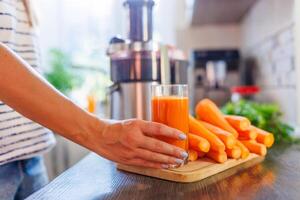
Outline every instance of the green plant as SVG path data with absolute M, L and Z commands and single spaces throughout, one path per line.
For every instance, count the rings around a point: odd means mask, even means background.
M 70 57 L 65 53 L 58 49 L 51 49 L 50 52 L 50 60 L 51 70 L 45 74 L 46 79 L 57 89 L 63 93 L 63 94 L 68 95 L 70 91 L 79 85 L 80 85 L 81 81 L 82 81 L 80 77 L 73 72 L 72 71 L 72 65 Z
M 275 142 L 278 143 L 285 142 L 289 143 L 299 141 L 292 136 L 294 129 L 293 127 L 286 123 L 281 120 L 282 114 L 278 105 L 271 103 L 257 103 L 252 101 L 242 100 L 235 103 L 229 102 L 222 108 L 222 112 L 226 114 L 238 115 L 247 117 L 251 122 L 255 126 L 273 133 L 275 138 Z

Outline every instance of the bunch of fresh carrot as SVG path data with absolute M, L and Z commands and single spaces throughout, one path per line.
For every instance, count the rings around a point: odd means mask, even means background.
M 189 144 L 189 160 L 193 161 L 205 156 L 210 158 L 220 163 L 225 162 L 228 158 L 239 159 L 244 159 L 248 157 L 251 152 L 263 156 L 265 156 L 267 152 L 267 148 L 270 148 L 274 142 L 274 138 L 273 134 L 253 126 L 247 118 L 241 116 L 227 115 L 222 114 L 218 107 L 209 99 L 204 99 L 199 102 L 195 108 L 196 118 L 189 116 L 189 132 L 188 136 Z

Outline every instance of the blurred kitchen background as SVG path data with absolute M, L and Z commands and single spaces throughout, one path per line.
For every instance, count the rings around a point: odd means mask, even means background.
M 300 29 L 296 19 L 300 17 L 299 1 L 293 0 L 156 0 L 153 9 L 153 40 L 166 44 L 167 54 L 159 54 L 159 62 L 162 68 L 164 62 L 163 58 L 170 62 L 175 71 L 165 75 L 175 79 L 171 82 L 177 83 L 188 82 L 190 89 L 191 108 L 199 100 L 205 97 L 213 98 L 220 106 L 229 101 L 245 96 L 250 97 L 257 101 L 278 103 L 284 112 L 284 120 L 294 124 L 300 121 L 298 113 L 299 105 L 297 98 L 299 82 L 297 76 L 299 66 L 296 51 L 296 44 L 300 45 L 296 36 Z M 128 82 L 122 71 L 113 68 L 113 61 L 121 54 L 115 54 L 120 46 L 124 46 L 128 37 L 128 27 L 130 23 L 127 10 L 123 6 L 124 0 L 40 0 L 35 2 L 39 22 L 41 58 L 46 78 L 54 85 L 78 104 L 101 117 L 108 118 L 112 116 L 111 100 L 114 87 L 122 89 L 123 85 L 118 82 Z M 89 151 L 57 135 L 57 146 L 47 156 L 47 164 L 50 177 L 53 178 L 80 160 Z M 158 56 L 152 53 L 155 48 L 152 44 L 149 56 Z M 147 37 L 140 40 L 148 42 Z M 135 48 L 133 44 L 129 49 Z M 126 117 L 128 113 L 121 114 Z M 153 65 L 153 59 L 150 64 Z

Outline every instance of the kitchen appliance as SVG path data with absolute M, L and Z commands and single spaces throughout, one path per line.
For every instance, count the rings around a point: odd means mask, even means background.
M 109 88 L 110 102 L 110 117 L 113 119 L 121 119 L 136 118 L 150 120 L 151 96 L 151 85 L 162 83 L 166 84 L 170 83 L 187 84 L 187 73 L 188 63 L 184 54 L 176 48 L 153 41 L 152 35 L 153 31 L 152 12 L 154 4 L 154 0 L 128 0 L 124 2 L 124 6 L 127 10 L 129 20 L 128 25 L 128 39 L 124 39 L 119 37 L 113 37 L 110 42 L 107 53 L 110 58 L 111 80 L 114 84 Z
M 209 98 L 213 100 L 217 105 L 221 106 L 229 100 L 231 95 L 230 88 L 239 84 L 240 80 L 239 72 L 240 58 L 239 51 L 235 49 L 225 49 L 223 50 L 196 50 L 192 52 L 192 56 L 194 75 L 194 105 L 200 100 L 204 98 Z

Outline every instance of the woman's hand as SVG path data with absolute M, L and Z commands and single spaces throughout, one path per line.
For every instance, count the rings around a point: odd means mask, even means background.
M 189 155 L 182 149 L 159 140 L 154 137 L 159 136 L 163 136 L 175 139 L 184 140 L 186 139 L 186 135 L 179 131 L 162 124 L 134 119 L 132 119 L 105 125 L 100 137 L 101 138 L 94 138 L 95 141 L 92 150 L 110 160 L 124 164 L 133 165 L 156 168 L 168 168 L 172 165 L 177 165 L 182 164 L 184 159 Z
M 109 124 L 88 113 L 79 107 L 56 90 L 44 79 L 19 57 L 12 51 L 0 43 L 0 99 L 8 105 L 23 115 L 65 137 L 113 161 L 126 164 L 160 168 L 166 168 L 172 164 L 180 164 L 187 155 L 184 150 L 161 141 L 155 139 L 155 136 L 163 136 L 176 139 L 186 139 L 185 135 L 178 131 L 161 124 L 139 120 L 129 120 Z

